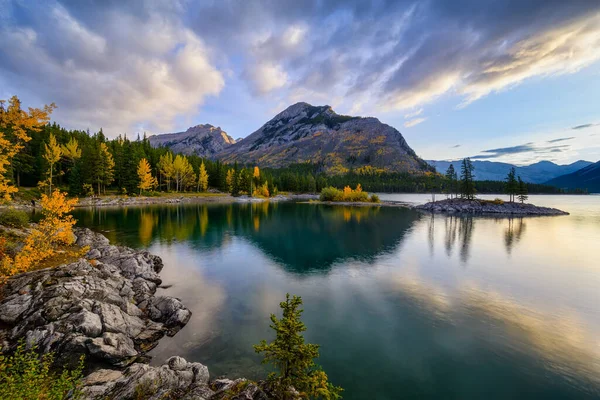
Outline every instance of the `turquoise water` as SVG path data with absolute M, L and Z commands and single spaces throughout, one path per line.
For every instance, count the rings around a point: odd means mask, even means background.
M 570 216 L 526 218 L 465 218 L 423 215 L 408 209 L 329 206 L 293 203 L 132 207 L 124 209 L 76 210 L 80 224 L 101 231 L 114 242 L 138 248 L 146 248 L 162 257 L 166 266 L 161 274 L 167 287 L 159 292 L 181 298 L 194 314 L 189 324 L 173 338 L 165 338 L 152 354 L 157 365 L 173 354 L 208 365 L 212 375 L 262 377 L 265 371 L 251 345 L 271 336 L 268 318 L 288 292 L 303 296 L 308 340 L 322 345 L 320 362 L 334 383 L 345 387 L 344 399 L 516 399 L 571 399 L 600 398 L 600 196 L 530 196 L 535 204 L 553 206 L 572 212 Z M 428 201 L 429 195 L 381 195 L 384 199 L 415 202 Z

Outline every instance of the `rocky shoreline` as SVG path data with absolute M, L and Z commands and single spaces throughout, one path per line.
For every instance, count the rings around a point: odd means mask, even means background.
M 147 352 L 156 346 L 162 337 L 175 335 L 190 320 L 191 312 L 178 298 L 156 295 L 157 288 L 162 282 L 158 274 L 163 267 L 162 259 L 145 251 L 138 251 L 125 247 L 111 245 L 106 237 L 83 227 L 75 231 L 77 245 L 90 247 L 86 256 L 76 262 L 57 267 L 33 271 L 12 277 L 0 289 L 0 346 L 3 352 L 12 352 L 22 339 L 28 346 L 36 345 L 40 352 L 54 352 L 57 365 L 76 365 L 81 355 L 85 355 L 86 369 L 83 392 L 85 399 L 161 399 L 165 398 L 192 399 L 219 399 L 236 388 L 236 399 L 266 399 L 266 395 L 257 385 L 244 380 L 217 379 L 211 383 L 207 367 L 199 363 L 190 363 L 180 357 L 171 357 L 160 367 L 149 366 Z
M 442 201 L 431 202 L 413 207 L 417 210 L 435 213 L 464 214 L 511 215 L 522 216 L 545 216 L 570 215 L 567 212 L 553 208 L 536 206 L 532 204 L 511 202 L 499 202 L 483 200 L 447 199 Z

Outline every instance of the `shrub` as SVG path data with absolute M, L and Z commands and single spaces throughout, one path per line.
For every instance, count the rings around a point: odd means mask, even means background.
M 83 366 L 83 355 L 77 368 L 73 370 L 64 369 L 57 372 L 51 369 L 54 358 L 52 353 L 45 354 L 40 357 L 37 353 L 35 347 L 29 350 L 25 350 L 25 344 L 20 342 L 13 356 L 5 356 L 0 354 L 0 399 L 26 399 L 63 400 L 68 394 L 72 398 L 80 398 L 80 392 L 78 388 L 82 374 Z
M 0 214 L 0 225 L 3 225 L 16 228 L 20 228 L 26 226 L 29 222 L 29 218 L 28 214 L 24 211 L 19 210 L 10 208 Z
M 334 187 L 326 187 L 322 189 L 320 196 L 320 200 L 323 201 L 343 201 L 344 197 L 344 192 Z
M 368 193 L 362 191 L 360 184 L 359 183 L 354 191 L 350 186 L 346 186 L 343 191 L 333 187 L 327 187 L 322 189 L 320 197 L 320 201 L 345 202 L 343 201 L 352 202 L 368 202 L 369 198 Z
M 504 203 L 504 201 L 502 199 L 496 198 L 492 201 L 493 204 L 498 205 L 503 205 Z
M 370 202 L 375 203 L 379 203 L 380 201 L 380 199 L 378 195 L 374 194 L 373 193 L 370 197 Z
M 270 194 L 268 188 L 268 184 L 266 181 L 262 186 L 258 186 L 254 189 L 253 196 L 256 197 L 270 197 Z

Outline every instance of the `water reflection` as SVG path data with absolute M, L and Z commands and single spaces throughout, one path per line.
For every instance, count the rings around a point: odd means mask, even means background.
M 148 247 L 153 242 L 166 243 L 189 242 L 191 246 L 203 250 L 221 247 L 230 235 L 244 238 L 254 244 L 289 271 L 301 273 L 328 269 L 335 263 L 350 258 L 369 260 L 380 253 L 393 249 L 411 227 L 421 216 L 413 211 L 374 207 L 341 207 L 306 204 L 284 204 L 264 202 L 248 204 L 208 205 L 127 208 L 123 211 L 116 209 L 98 209 L 76 214 L 83 226 L 101 226 L 110 239 L 119 242 L 126 240 L 131 242 L 131 232 L 136 232 L 139 240 L 129 244 L 135 247 Z
M 523 218 L 509 218 L 507 226 L 505 232 L 505 244 L 507 252 L 510 254 L 513 247 L 518 243 L 519 243 L 525 231 L 526 225 Z

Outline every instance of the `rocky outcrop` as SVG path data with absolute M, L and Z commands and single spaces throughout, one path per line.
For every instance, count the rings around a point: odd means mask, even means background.
M 504 202 L 504 203 L 482 200 L 448 199 L 416 206 L 414 209 L 436 213 L 469 214 L 482 214 L 505 215 L 528 216 L 539 216 L 568 215 L 569 213 L 553 208 L 535 206 L 534 204 Z
M 82 382 L 83 399 L 100 400 L 174 399 L 193 400 L 246 399 L 263 400 L 269 398 L 257 384 L 243 379 L 234 380 L 218 379 L 209 383 L 209 372 L 206 366 L 176 356 L 169 358 L 163 366 L 151 366 L 145 363 L 150 358 L 145 354 L 157 345 L 163 335 L 174 335 L 190 320 L 191 313 L 178 298 L 155 295 L 158 286 L 162 283 L 158 274 L 164 266 L 160 258 L 147 252 L 111 245 L 106 237 L 86 229 L 76 229 L 76 244 L 90 247 L 85 257 L 76 262 L 14 276 L 0 289 L 0 347 L 2 352 L 12 352 L 22 339 L 29 346 L 35 346 L 43 353 L 54 352 L 57 366 L 76 366 L 81 355 L 85 355 L 86 375 Z
M 211 157 L 220 152 L 227 147 L 235 143 L 235 140 L 219 127 L 215 127 L 209 124 L 201 124 L 189 128 L 184 132 L 162 134 L 151 136 L 147 139 L 153 147 L 169 147 L 176 153 L 190 155 L 194 154 L 203 157 Z
M 282 167 L 290 164 L 309 162 L 322 165 L 324 171 L 331 174 L 337 174 L 345 172 L 352 168 L 369 167 L 374 170 L 400 172 L 419 172 L 432 169 L 428 164 L 418 157 L 408 145 L 400 132 L 372 117 L 367 118 L 339 115 L 328 106 L 315 106 L 305 103 L 297 103 L 284 110 L 251 135 L 224 149 L 216 157 L 230 163 L 235 161 L 260 165 L 264 167 Z
M 144 359 L 147 352 L 158 344 L 158 340 L 165 335 L 173 335 L 189 321 L 192 313 L 176 298 L 154 295 L 161 280 L 158 274 L 163 266 L 161 259 L 147 252 L 111 245 L 106 238 L 87 229 L 76 230 L 77 244 L 90 247 L 85 259 L 55 268 L 35 271 L 13 277 L 0 290 L 0 340 L 4 351 L 10 351 L 16 346 L 19 340 L 24 339 L 28 345 L 36 345 L 42 352 L 55 352 L 59 364 L 75 364 L 81 355 L 85 355 L 87 364 L 91 367 L 98 365 L 123 367 Z

